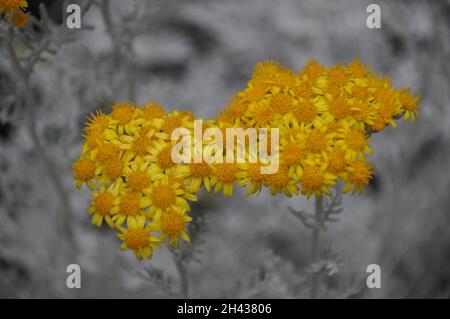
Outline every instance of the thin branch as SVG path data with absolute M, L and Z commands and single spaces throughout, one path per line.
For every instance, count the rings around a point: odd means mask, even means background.
M 117 32 L 116 28 L 113 23 L 111 13 L 109 0 L 103 0 L 100 6 L 101 14 L 106 30 L 110 37 L 113 46 L 114 56 L 115 62 L 123 66 L 125 74 L 127 86 L 127 94 L 130 101 L 135 101 L 135 83 L 133 55 L 132 46 L 128 44 L 127 50 L 122 49 L 126 46 L 122 43 L 122 39 Z
M 320 232 L 320 228 L 313 228 L 312 232 L 312 244 L 311 248 L 312 262 L 317 262 L 319 258 L 319 248 Z M 323 210 L 323 197 L 316 197 L 315 202 L 315 213 L 314 217 L 317 224 L 322 224 Z M 311 298 L 317 298 L 317 294 L 319 282 L 320 273 L 315 271 L 312 273 L 311 284 Z
M 183 298 L 188 299 L 189 297 L 189 279 L 188 272 L 186 267 L 185 262 L 181 257 L 175 250 L 171 249 L 170 249 L 174 262 L 175 265 L 179 275 L 180 281 L 180 294 Z

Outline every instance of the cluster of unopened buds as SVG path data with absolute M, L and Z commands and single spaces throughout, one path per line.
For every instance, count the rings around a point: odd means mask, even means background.
M 127 102 L 115 103 L 109 116 L 99 111 L 90 115 L 84 130 L 84 142 L 80 158 L 73 165 L 73 175 L 78 188 L 85 184 L 93 191 L 91 205 L 87 212 L 92 216 L 92 223 L 100 227 L 104 223 L 115 231 L 122 242 L 121 249 L 132 249 L 138 259 L 151 258 L 153 250 L 165 244 L 177 247 L 180 238 L 189 243 L 188 232 L 190 201 L 197 201 L 196 193 L 201 189 L 231 196 L 235 185 L 247 186 L 246 195 L 258 193 L 265 187 L 269 188 L 272 195 L 282 193 L 287 196 L 302 194 L 308 197 L 330 195 L 333 187 L 339 182 L 343 184 L 343 192 L 360 193 L 373 176 L 373 169 L 366 157 L 372 153 L 369 141 L 371 134 L 396 125 L 395 121 L 401 118 L 414 120 L 417 114 L 418 98 L 411 95 L 408 89 L 397 90 L 392 88 L 388 79 L 378 77 L 357 59 L 348 65 L 323 66 L 313 60 L 308 62 L 300 72 L 296 73 L 272 61 L 258 63 L 247 87 L 232 98 L 225 110 L 213 120 L 200 120 L 187 111 L 167 111 L 156 102 L 141 106 Z M 254 130 L 258 133 L 254 137 L 249 134 L 235 144 L 230 153 L 228 129 Z M 174 149 L 180 150 L 180 139 L 184 142 L 182 155 L 177 157 Z M 270 164 L 276 168 L 269 172 L 263 170 Z M 252 150 L 255 143 L 260 147 L 255 154 Z M 208 154 L 198 154 L 198 148 Z M 195 138 L 184 138 L 190 133 Z M 271 145 L 269 150 L 261 145 Z M 206 134 L 212 129 L 213 134 Z
M 28 15 L 26 11 L 28 7 L 27 0 L 0 0 L 0 14 L 5 22 L 10 20 L 14 26 L 18 28 L 24 28 L 27 24 L 29 19 Z

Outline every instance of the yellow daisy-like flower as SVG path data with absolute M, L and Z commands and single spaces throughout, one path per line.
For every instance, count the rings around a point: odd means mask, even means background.
M 363 151 L 364 152 L 369 155 L 373 153 L 372 149 L 369 147 L 369 143 L 367 134 L 363 131 L 359 129 L 355 128 L 345 128 L 338 131 L 338 139 L 335 143 L 335 145 L 340 147 L 345 153 L 345 158 L 348 160 L 354 160 L 362 156 Z
M 142 192 L 151 186 L 151 182 L 158 179 L 164 178 L 165 175 L 159 172 L 158 168 L 155 166 L 150 164 L 149 162 L 138 159 L 139 160 L 132 161 L 124 170 L 124 176 L 127 184 L 130 190 L 138 193 Z
M 150 151 L 150 155 L 145 158 L 145 160 L 153 164 L 162 172 L 166 174 L 170 174 L 174 170 L 176 170 L 179 165 L 173 160 L 172 155 L 172 150 L 173 146 L 169 143 L 162 141 L 158 144 L 154 144 Z
M 281 115 L 274 112 L 270 105 L 268 101 L 262 101 L 262 102 L 250 106 L 248 110 L 245 114 L 249 121 L 245 124 L 249 127 L 253 127 L 257 129 L 262 128 L 266 128 L 271 127 L 271 123 L 281 117 Z
M 344 173 L 347 167 L 348 160 L 346 158 L 346 154 L 342 149 L 338 148 L 334 148 L 328 153 L 327 153 L 324 159 L 328 165 L 326 170 L 335 175 L 340 176 Z
M 410 118 L 411 118 L 413 122 L 416 118 L 419 104 L 419 99 L 420 98 L 411 96 L 408 89 L 402 89 L 398 94 L 398 98 L 400 102 L 402 111 L 404 112 L 404 117 L 402 117 L 406 120 Z
M 112 220 L 117 227 L 121 226 L 126 221 L 127 223 L 134 222 L 141 216 L 145 216 L 146 214 L 145 208 L 149 207 L 151 205 L 151 201 L 146 197 L 139 193 L 130 192 L 126 190 L 121 190 L 119 197 L 120 199 L 118 205 L 114 206 L 111 211 L 112 216 Z
M 26 10 L 24 9 L 28 8 L 28 4 L 26 0 L 0 0 L 0 14 L 4 13 L 6 20 L 12 14 L 21 10 Z
M 113 159 L 120 158 L 121 156 L 121 150 L 117 144 L 113 143 L 106 142 L 101 144 L 100 144 L 97 149 L 93 152 L 95 155 L 95 160 L 101 165 L 106 165 L 109 161 Z
M 222 117 L 217 119 L 219 121 L 224 121 L 226 122 L 239 124 L 249 121 L 245 116 L 249 106 L 249 102 L 243 98 L 240 94 L 239 94 L 232 98 L 224 112 L 223 112 L 218 116 Z
M 110 158 L 104 165 L 103 167 L 99 167 L 99 169 L 101 173 L 102 174 L 100 178 L 99 177 L 100 182 L 108 184 L 108 183 L 113 182 L 120 181 L 120 179 L 123 175 L 123 171 L 125 166 L 123 162 L 127 162 L 118 158 Z
M 150 155 L 151 149 L 154 147 L 161 147 L 161 145 L 167 141 L 168 137 L 167 133 L 157 132 L 151 125 L 147 125 L 140 128 L 134 136 L 126 135 L 122 136 L 119 146 L 120 149 L 125 150 L 126 154 L 130 154 L 132 158 L 139 157 L 144 157 Z
M 251 195 L 260 192 L 264 183 L 266 182 L 267 174 L 262 174 L 262 168 L 265 166 L 260 162 L 258 161 L 254 163 L 244 163 L 239 165 L 239 171 L 236 175 L 238 179 L 238 183 L 242 186 L 246 187 L 249 183 L 250 185 L 246 191 L 246 195 Z
M 269 83 L 256 81 L 253 82 L 251 81 L 246 89 L 243 91 L 242 96 L 243 100 L 247 102 L 251 105 L 259 102 L 262 101 L 267 93 L 268 89 Z
M 218 193 L 223 190 L 224 196 L 231 196 L 233 193 L 233 187 L 234 183 L 237 179 L 237 175 L 239 168 L 238 164 L 234 163 L 217 163 L 212 165 L 214 174 L 211 181 L 214 186 L 214 193 Z
M 160 105 L 156 102 L 152 103 L 150 103 L 146 104 L 142 110 L 139 110 L 146 121 L 147 125 L 151 125 L 154 128 L 160 128 L 164 120 L 163 119 L 165 116 L 165 107 Z
M 88 188 L 92 190 L 96 188 L 96 186 L 93 181 L 96 173 L 96 166 L 93 160 L 86 158 L 81 157 L 78 161 L 73 164 L 73 177 L 76 182 L 76 186 L 79 190 L 84 183 L 88 186 Z
M 336 185 L 337 176 L 331 173 L 326 170 L 326 165 L 319 166 L 310 164 L 304 167 L 301 171 L 298 178 L 301 188 L 301 193 L 305 195 L 309 198 L 313 195 L 320 197 L 322 193 L 328 195 L 332 194 L 329 187 Z
M 290 197 L 294 194 L 294 195 L 298 195 L 298 188 L 295 181 L 289 173 L 288 167 L 284 166 L 280 166 L 277 172 L 271 174 L 267 174 L 264 179 L 266 184 L 270 189 L 272 195 L 275 195 L 282 192 L 285 196 Z
M 190 221 L 192 221 L 192 218 L 184 213 L 177 211 L 167 211 L 162 214 L 160 220 L 155 224 L 155 228 L 160 229 L 162 234 L 162 240 L 168 239 L 168 243 L 177 249 L 179 242 L 179 237 L 183 238 L 184 241 L 189 242 L 191 241 L 186 231 L 187 226 Z
M 13 25 L 18 28 L 23 28 L 28 24 L 29 18 L 27 13 L 22 11 L 22 9 L 16 9 L 18 10 L 14 10 L 12 21 Z
M 374 107 L 370 104 L 359 101 L 352 101 L 351 104 L 351 111 L 352 115 L 355 119 L 357 121 L 360 123 L 371 125 L 373 124 L 376 117 L 378 113 L 376 108 Z
M 329 133 L 326 128 L 327 127 L 323 126 L 319 128 L 307 129 L 303 131 L 304 149 L 307 154 L 309 158 L 312 158 L 317 160 L 323 157 L 325 153 L 330 151 L 333 145 L 334 141 L 335 133 Z
M 307 152 L 305 149 L 305 143 L 304 138 L 299 138 L 295 136 L 288 136 L 290 137 L 283 136 L 280 141 L 280 161 L 281 165 L 284 165 L 289 168 L 290 173 L 293 173 L 303 164 L 307 157 Z
M 340 121 L 347 125 L 351 125 L 356 121 L 352 115 L 352 110 L 350 102 L 342 95 L 337 96 L 329 96 L 325 99 L 319 99 L 317 103 L 324 109 L 326 110 L 322 115 L 324 118 L 325 122 L 330 122 L 334 120 Z
M 101 227 L 104 219 L 109 227 L 114 228 L 116 226 L 112 220 L 111 215 L 113 208 L 119 204 L 119 189 L 118 185 L 111 185 L 108 189 L 103 185 L 98 193 L 94 193 L 92 196 L 93 198 L 91 206 L 88 210 L 88 214 L 92 215 L 91 223 L 97 226 L 97 227 Z
M 197 197 L 186 189 L 182 184 L 173 181 L 168 178 L 164 178 L 154 182 L 150 188 L 150 189 L 144 191 L 146 195 L 146 199 L 149 203 L 151 205 L 148 212 L 148 216 L 157 222 L 164 212 L 171 210 L 183 213 L 190 210 L 187 200 L 196 201 Z
M 111 134 L 111 132 L 108 132 L 107 129 L 110 119 L 101 111 L 96 111 L 96 113 L 92 113 L 88 116 L 86 125 L 84 129 L 84 133 L 83 135 L 85 143 L 82 148 L 82 152 L 87 152 L 91 150 L 96 150 L 107 141 L 116 137 L 116 133 Z
M 344 194 L 348 192 L 353 188 L 353 194 L 358 193 L 362 193 L 364 185 L 368 184 L 372 177 L 373 173 L 373 169 L 369 164 L 362 160 L 358 160 L 350 163 L 347 168 L 347 173 L 344 177 L 345 186 L 343 190 Z
M 289 119 L 293 126 L 295 128 L 314 125 L 312 126 L 318 127 L 323 126 L 324 122 L 323 118 L 318 114 L 325 112 L 326 108 L 323 104 L 315 103 L 311 100 L 304 100 L 297 103 L 294 107 L 292 111 L 292 115 Z
M 126 101 L 113 105 L 111 116 L 111 120 L 109 126 L 109 128 L 116 131 L 119 135 L 128 134 L 134 134 L 138 129 L 138 125 L 144 122 L 144 118 L 138 118 L 138 114 L 137 110 L 134 105 L 127 101 Z
M 205 162 L 199 163 L 189 163 L 188 166 L 190 170 L 190 176 L 188 177 L 191 191 L 196 193 L 200 189 L 203 184 L 208 192 L 209 192 L 211 188 L 211 182 L 212 170 L 211 165 Z
M 173 111 L 167 115 L 164 119 L 162 124 L 161 127 L 162 132 L 167 134 L 170 139 L 171 135 L 174 130 L 180 128 L 193 129 L 193 122 L 190 115 L 184 112 Z
M 151 233 L 157 230 L 150 224 L 146 225 L 146 220 L 144 216 L 140 216 L 137 218 L 129 221 L 127 229 L 120 227 L 118 228 L 122 232 L 115 235 L 123 242 L 120 247 L 122 251 L 128 249 L 133 251 L 137 260 L 142 260 L 144 256 L 145 258 L 150 259 L 152 258 L 154 248 L 160 248 L 161 239 L 155 236 L 151 235 Z
M 319 79 L 319 77 L 323 75 L 326 69 L 321 65 L 317 62 L 317 60 L 312 59 L 307 62 L 303 68 L 300 74 L 301 79 L 306 79 L 312 81 Z

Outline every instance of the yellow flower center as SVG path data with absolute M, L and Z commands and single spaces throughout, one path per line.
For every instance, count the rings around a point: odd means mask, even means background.
M 349 66 L 348 64 L 347 70 L 355 77 L 361 78 L 366 77 L 369 72 L 369 70 L 358 60 L 360 59 L 355 59 Z
M 296 88 L 295 86 L 295 91 L 298 97 L 302 97 L 303 99 L 307 100 L 311 98 L 313 94 L 313 83 L 310 81 L 302 81 Z
M 273 119 L 273 111 L 267 106 L 261 106 L 255 110 L 254 117 L 254 119 L 255 123 L 261 125 L 266 124 Z
M 99 147 L 98 150 L 97 159 L 99 163 L 104 164 L 113 158 L 118 158 L 120 153 L 120 150 L 118 146 L 114 144 L 108 143 L 109 144 L 104 144 Z
M 375 94 L 376 100 L 381 104 L 390 104 L 391 101 L 393 96 L 392 91 L 388 88 L 386 88 L 382 87 L 377 90 Z
M 286 186 L 290 183 L 291 180 L 288 175 L 288 171 L 287 168 L 279 168 L 279 169 L 276 173 L 267 175 L 267 183 L 271 186 L 275 188 L 280 189 Z
M 367 140 L 365 134 L 357 130 L 351 130 L 346 134 L 345 138 L 345 142 L 347 146 L 351 149 L 356 151 L 360 151 L 364 149 L 365 148 L 367 144 Z
M 332 83 L 332 85 L 343 86 L 348 81 L 349 77 L 344 67 L 340 65 L 339 65 L 332 67 L 329 71 L 329 75 L 328 73 L 330 83 Z
M 315 60 L 309 60 L 304 67 L 301 73 L 302 76 L 305 75 L 311 80 L 316 80 L 323 72 L 324 68 Z
M 192 176 L 197 178 L 201 178 L 206 177 L 210 175 L 211 171 L 209 164 L 205 162 L 200 162 L 202 163 L 190 163 L 188 164 L 191 171 Z
M 27 13 L 17 10 L 14 14 L 12 20 L 14 26 L 18 28 L 22 28 L 26 26 L 28 22 L 29 18 L 27 14 Z
M 24 8 L 28 7 L 27 6 L 27 1 L 25 0 L 0 0 L 0 8 L 4 9 L 6 11 L 11 11 L 15 9 Z
M 108 214 L 111 210 L 113 208 L 114 196 L 114 195 L 108 192 L 104 192 L 99 194 L 94 198 L 93 205 L 96 213 L 103 216 Z
M 262 166 L 260 162 L 256 162 L 258 163 L 249 163 L 249 171 L 248 169 L 249 178 L 252 182 L 257 183 L 261 183 L 263 182 L 266 175 L 265 174 L 261 174 L 261 168 Z
M 159 186 L 154 188 L 150 196 L 152 201 L 155 206 L 162 209 L 166 209 L 170 207 L 176 203 L 176 195 L 175 191 L 171 186 L 167 185 L 161 185 Z
M 251 89 L 247 91 L 246 96 L 247 100 L 250 102 L 256 102 L 261 100 L 264 96 L 266 92 L 265 88 L 259 85 L 252 87 Z
M 120 125 L 124 125 L 127 124 L 133 119 L 134 115 L 134 107 L 130 104 L 126 102 L 124 104 L 113 106 L 113 110 L 111 114 L 111 117 L 115 120 L 117 120 Z
M 365 100 L 369 93 L 368 88 L 360 85 L 354 85 L 352 88 L 352 96 L 359 100 Z
M 183 217 L 183 215 L 175 212 L 166 212 L 168 213 L 164 213 L 161 217 L 161 227 L 164 234 L 166 235 L 175 237 L 179 235 L 184 231 L 185 227 L 185 223 L 186 223 Z
M 395 114 L 396 112 L 394 104 L 390 102 L 386 102 L 386 103 L 381 104 L 379 108 L 379 113 L 384 119 L 388 119 L 392 118 Z
M 143 249 L 147 247 L 148 246 L 148 242 L 149 234 L 147 230 L 143 229 L 128 229 L 124 234 L 124 241 L 127 247 L 133 250 Z
M 346 168 L 345 153 L 339 150 L 335 149 L 330 152 L 329 157 L 328 169 L 331 173 L 336 174 L 342 172 Z
M 144 108 L 143 113 L 144 117 L 148 120 L 154 120 L 152 119 L 162 118 L 165 114 L 164 108 L 162 106 L 156 105 L 148 105 Z
M 308 192 L 314 192 L 320 189 L 323 185 L 325 180 L 323 171 L 319 168 L 314 166 L 308 166 L 306 167 L 305 167 L 302 175 L 299 180 L 300 183 L 302 188 L 303 189 Z
M 241 98 L 235 97 L 229 104 L 227 109 L 232 117 L 238 117 L 242 115 L 247 111 L 248 107 L 248 103 L 247 101 L 243 101 Z
M 96 167 L 94 162 L 88 159 L 80 159 L 79 161 L 73 164 L 73 175 L 75 179 L 75 180 L 86 181 L 91 180 L 94 176 Z
M 308 135 L 306 139 L 305 149 L 310 152 L 313 153 L 319 153 L 325 150 L 326 149 L 327 135 L 326 133 L 323 133 L 317 130 L 313 130 Z
M 330 103 L 329 108 L 330 113 L 336 117 L 338 119 L 343 119 L 351 114 L 351 111 L 349 106 L 346 100 L 342 97 L 338 97 L 333 99 Z
M 329 133 L 336 133 L 340 128 L 341 130 L 342 126 L 339 122 L 334 121 L 336 122 L 332 122 L 328 124 L 326 128 L 327 128 L 326 132 Z
M 170 146 L 169 146 L 160 151 L 160 152 L 157 156 L 157 160 L 158 164 L 161 168 L 166 169 L 173 167 L 176 163 L 173 162 L 171 153 L 172 149 Z
M 307 123 L 312 123 L 312 122 L 315 118 L 317 114 L 317 109 L 315 105 L 312 102 L 308 101 L 304 101 L 299 104 L 293 112 L 297 119 L 302 122 Z
M 289 88 L 293 86 L 294 84 L 295 79 L 294 76 L 290 70 L 283 70 L 282 72 L 278 73 L 277 77 L 274 79 L 275 83 L 275 85 L 281 88 Z
M 372 176 L 372 170 L 371 166 L 361 161 L 357 161 L 353 163 L 352 163 L 348 173 L 348 179 L 350 183 L 358 185 L 362 185 L 367 184 L 370 180 Z
M 238 171 L 238 166 L 234 163 L 219 163 L 216 168 L 216 172 L 215 173 L 218 181 L 225 183 L 230 183 L 234 181 L 237 173 Z
M 375 118 L 371 126 L 372 130 L 376 132 L 382 131 L 386 126 L 386 123 L 383 117 L 380 115 Z
M 139 156 L 144 156 L 148 154 L 148 149 L 147 147 L 151 145 L 152 139 L 147 137 L 148 136 L 137 136 L 133 142 L 132 143 L 132 149 L 135 154 Z
M 92 128 L 85 132 L 84 137 L 86 143 L 90 149 L 97 149 L 101 143 L 104 139 L 103 135 L 103 131 L 96 127 L 92 127 Z
M 273 95 L 270 102 L 270 105 L 273 111 L 280 114 L 284 114 L 290 111 L 292 106 L 292 97 L 289 96 L 285 94 L 279 93 L 274 95 Z
M 142 171 L 133 171 L 128 177 L 127 181 L 128 185 L 133 192 L 139 192 L 146 188 L 150 186 L 151 181 L 150 177 L 146 172 Z
M 407 90 L 402 90 L 399 94 L 399 96 L 398 96 L 404 110 L 412 112 L 416 111 L 418 107 L 418 100 L 417 98 L 415 99 L 409 95 Z
M 285 147 L 281 153 L 281 158 L 285 160 L 286 164 L 290 166 L 293 165 L 298 165 L 301 163 L 304 153 L 302 149 L 298 146 L 293 144 L 290 144 Z
M 137 216 L 140 212 L 140 195 L 135 193 L 129 193 L 125 195 L 124 195 L 120 202 L 119 206 L 120 212 L 122 215 L 129 216 Z
M 162 126 L 162 130 L 170 135 L 171 135 L 174 130 L 182 126 L 182 120 L 180 117 L 176 116 L 172 116 L 166 118 Z
M 227 123 L 231 124 L 233 121 L 235 117 L 234 113 L 230 110 L 227 110 L 229 109 L 223 111 L 214 119 L 219 122 Z
M 123 165 L 122 161 L 120 159 L 116 158 L 111 158 L 105 165 L 105 173 L 106 175 L 109 179 L 114 181 L 122 175 Z

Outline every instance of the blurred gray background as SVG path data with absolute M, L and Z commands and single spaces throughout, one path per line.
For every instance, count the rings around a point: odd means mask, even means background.
M 389 128 L 371 138 L 375 154 L 371 158 L 377 176 L 361 196 L 345 196 L 339 221 L 328 226 L 321 239 L 321 281 L 318 296 L 324 298 L 450 298 L 450 89 L 450 1 L 380 1 L 382 29 L 368 29 L 366 7 L 373 1 L 219 0 L 109 1 L 108 15 L 102 14 L 103 0 L 92 4 L 82 21 L 86 30 L 58 33 L 62 17 L 62 1 L 29 1 L 34 18 L 41 19 L 37 3 L 45 2 L 50 20 L 47 30 L 26 30 L 21 37 L 35 48 L 47 38 L 51 38 L 49 48 L 34 65 L 30 78 L 34 115 L 25 107 L 18 91 L 17 74 L 12 70 L 2 42 L 0 65 L 0 297 L 127 298 L 180 297 L 179 276 L 171 252 L 158 250 L 152 261 L 136 262 L 131 252 L 122 253 L 113 232 L 93 227 L 85 213 L 90 202 L 89 191 L 76 191 L 71 174 L 71 165 L 81 151 L 83 119 L 98 107 L 109 113 L 113 102 L 128 98 L 139 103 L 156 100 L 171 109 L 187 109 L 204 118 L 212 118 L 223 108 L 234 93 L 244 88 L 256 62 L 272 58 L 298 71 L 308 59 L 314 58 L 326 65 L 349 62 L 358 56 L 377 73 L 389 76 L 396 88 L 408 86 L 421 97 L 420 116 L 414 124 L 400 121 L 397 129 Z M 200 201 L 191 209 L 195 220 L 193 251 L 186 260 L 191 297 L 280 298 L 308 298 L 309 290 L 311 233 L 289 211 L 288 206 L 311 211 L 314 204 L 302 197 L 291 198 L 273 197 L 265 190 L 258 196 L 246 198 L 242 188 L 231 198 L 200 193 Z M 373 263 L 380 264 L 382 272 L 382 289 L 365 289 L 366 266 Z M 82 289 L 66 288 L 66 264 L 78 263 L 82 270 Z M 25 58 L 31 50 L 22 44 L 15 47 Z M 116 42 L 106 26 L 110 17 Z M 34 126 L 38 137 L 29 136 Z

